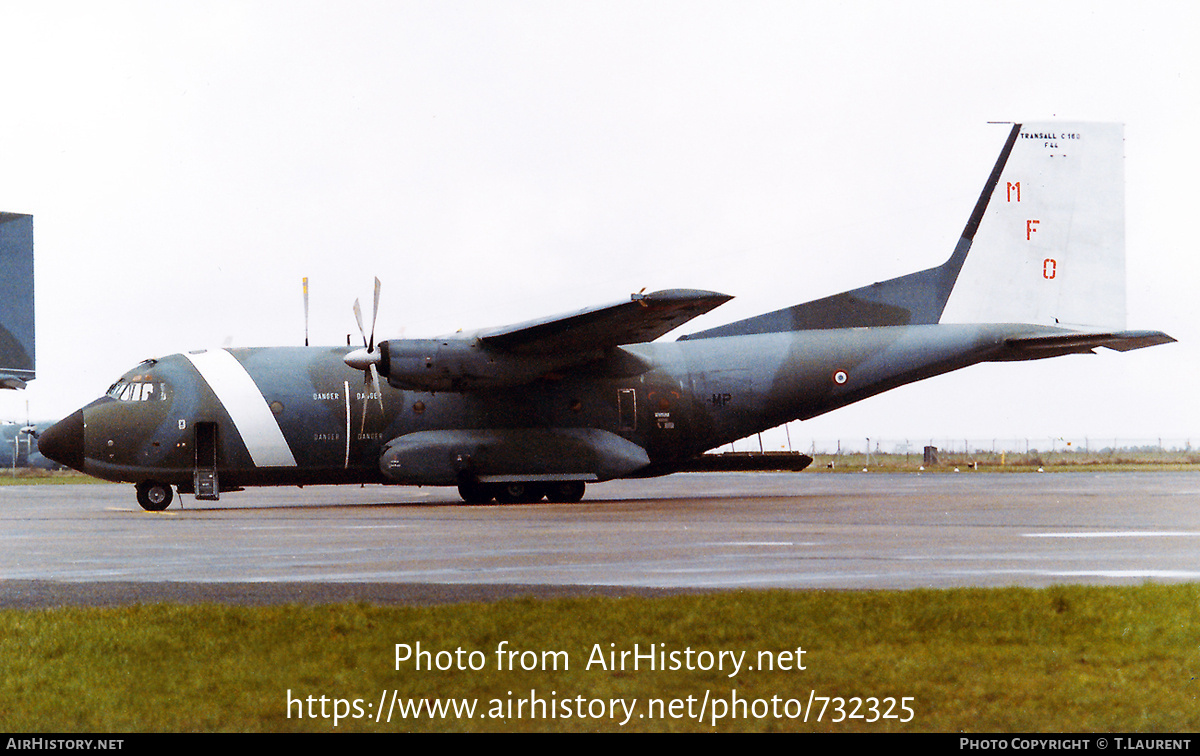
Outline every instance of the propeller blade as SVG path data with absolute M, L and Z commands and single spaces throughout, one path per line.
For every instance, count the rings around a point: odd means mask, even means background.
M 363 403 L 360 421 L 360 437 L 364 434 L 367 415 L 367 411 L 369 399 L 369 395 L 364 388 L 364 394 Z
M 304 313 L 305 339 L 305 347 L 309 346 L 309 301 L 308 278 L 303 276 L 302 280 Z
M 379 405 L 381 416 L 385 412 L 377 365 L 381 355 L 374 350 L 374 341 L 381 291 L 381 280 L 375 276 L 371 327 L 369 336 L 364 326 L 360 302 L 356 299 L 353 308 L 357 323 L 366 349 L 353 351 L 345 356 L 345 362 L 350 366 L 364 371 L 364 393 L 360 429 L 360 435 L 365 431 L 367 412 L 371 396 L 375 397 Z
M 367 346 L 367 338 L 363 323 L 360 304 L 357 298 L 354 303 L 353 309 L 360 332 L 363 337 L 364 346 Z M 371 351 L 369 348 L 367 352 Z
M 382 418 L 384 411 L 384 407 L 378 373 L 374 362 L 370 362 L 367 366 L 364 378 L 364 395 L 360 426 L 360 435 L 365 432 L 365 427 L 370 399 L 373 395 L 378 402 Z
M 384 410 L 378 372 L 375 363 L 371 363 L 368 372 L 372 390 L 378 401 L 381 413 L 382 414 Z
M 368 346 L 368 352 L 373 351 L 375 329 L 379 306 L 381 289 L 381 284 L 380 280 L 377 276 L 374 281 L 374 299 L 372 317 L 372 324 Z

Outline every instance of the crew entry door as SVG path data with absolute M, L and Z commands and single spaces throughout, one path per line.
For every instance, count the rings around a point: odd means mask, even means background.
M 618 389 L 618 432 L 633 432 L 637 430 L 637 413 L 636 390 L 631 388 Z
M 198 422 L 194 424 L 195 442 L 194 494 L 196 499 L 214 501 L 219 500 L 219 489 L 217 475 L 218 425 L 214 422 Z

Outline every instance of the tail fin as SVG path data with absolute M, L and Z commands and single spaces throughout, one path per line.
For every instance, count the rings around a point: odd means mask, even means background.
M 951 257 L 940 266 L 687 336 L 697 338 L 801 330 L 948 323 L 1026 323 L 1052 326 L 1121 329 L 1125 320 L 1123 157 L 1123 130 L 1121 124 L 1013 124 L 1004 146 Z
M 1125 301 L 1123 131 L 1121 124 L 1085 123 L 1014 124 L 1010 138 L 1016 140 L 992 190 L 992 198 L 981 217 L 974 241 L 939 322 L 980 323 L 994 322 L 1025 323 L 1088 330 L 1119 330 L 1125 327 Z
M 34 287 L 32 216 L 0 212 L 0 388 L 23 388 L 26 382 L 34 378 Z

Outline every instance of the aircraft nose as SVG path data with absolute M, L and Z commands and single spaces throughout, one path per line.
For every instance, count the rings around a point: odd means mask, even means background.
M 38 449 L 46 457 L 54 461 L 80 471 L 84 469 L 84 416 L 81 408 L 41 433 L 38 438 Z

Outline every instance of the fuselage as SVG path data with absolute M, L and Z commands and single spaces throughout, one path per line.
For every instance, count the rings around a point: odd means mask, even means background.
M 939 326 L 935 325 L 773 333 L 625 346 L 620 362 L 650 366 L 633 375 L 602 362 L 512 388 L 458 392 L 409 392 L 383 385 L 378 396 L 365 386 L 362 372 L 345 366 L 346 347 L 249 348 L 177 354 L 140 364 L 120 378 L 105 395 L 46 432 L 41 445 L 54 458 L 94 476 L 115 481 L 160 481 L 190 492 L 197 468 L 215 468 L 223 490 L 247 486 L 406 482 L 438 484 L 446 481 L 398 480 L 381 471 L 380 453 L 391 440 L 429 431 L 512 431 L 518 429 L 593 429 L 616 435 L 645 450 L 648 463 L 628 475 L 667 474 L 702 452 L 790 420 L 811 417 L 906 383 L 1000 356 L 1006 336 L 1042 329 L 1029 326 Z

